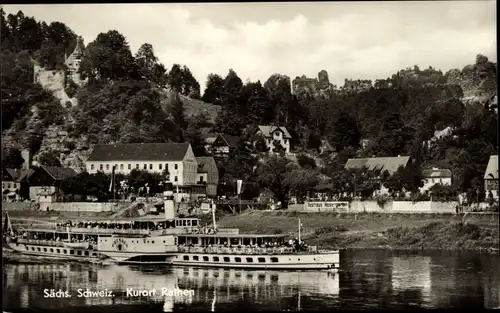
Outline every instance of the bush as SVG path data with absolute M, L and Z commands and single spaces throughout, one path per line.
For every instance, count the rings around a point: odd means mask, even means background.
M 68 77 L 65 88 L 65 91 L 69 98 L 74 98 L 76 94 L 78 89 L 78 85 L 69 77 Z

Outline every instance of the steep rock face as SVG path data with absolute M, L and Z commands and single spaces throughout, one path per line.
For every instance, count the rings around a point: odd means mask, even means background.
M 61 105 L 67 107 L 69 103 L 71 107 L 77 105 L 77 98 L 71 98 L 66 94 L 65 87 L 65 76 L 64 71 L 57 70 L 47 70 L 35 64 L 34 69 L 34 81 L 38 83 L 45 89 L 52 92 L 56 98 L 60 99 Z
M 296 77 L 292 82 L 292 89 L 293 93 L 299 97 L 309 96 L 312 97 L 327 97 L 337 88 L 329 82 L 328 74 L 326 70 L 321 70 L 318 74 L 318 78 L 307 78 L 304 74 L 300 77 Z
M 343 90 L 351 92 L 360 92 L 371 88 L 372 86 L 372 81 L 370 80 L 355 80 L 345 79 Z
M 446 79 L 448 84 L 455 84 L 461 87 L 464 94 L 463 101 L 467 103 L 478 102 L 484 102 L 493 97 L 497 94 L 497 72 L 496 74 L 497 64 L 489 61 L 488 58 L 482 55 L 477 55 L 475 64 L 465 66 L 462 70 L 456 69 L 452 69 L 445 74 Z

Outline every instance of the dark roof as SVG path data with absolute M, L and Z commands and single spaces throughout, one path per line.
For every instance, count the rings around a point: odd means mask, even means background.
M 207 173 L 215 171 L 213 170 L 217 171 L 217 165 L 214 158 L 212 157 L 196 157 L 196 158 L 198 165 L 198 173 Z
M 486 171 L 485 172 L 484 179 L 497 179 L 499 178 L 498 167 L 498 155 L 492 155 L 489 160 Z
M 56 180 L 63 180 L 67 178 L 73 177 L 77 175 L 78 175 L 77 172 L 70 168 L 57 167 L 51 166 L 46 166 L 43 165 L 40 167 L 44 170 L 51 176 Z
M 452 172 L 448 169 L 444 169 L 433 168 L 429 169 L 424 169 L 422 172 L 423 177 L 428 178 L 451 178 L 452 176 Z
M 189 143 L 134 143 L 132 144 L 119 144 L 95 145 L 87 161 L 168 161 L 180 161 L 184 159 L 190 145 Z
M 258 128 L 262 133 L 264 137 L 272 137 L 272 133 L 276 130 L 278 129 L 282 131 L 284 133 L 283 137 L 286 138 L 291 138 L 291 136 L 286 128 L 287 127 L 282 126 L 278 127 L 277 126 L 263 125 L 259 125 Z
M 406 156 L 404 157 L 388 157 L 366 158 L 360 158 L 348 159 L 345 165 L 345 169 L 360 169 L 364 167 L 371 171 L 376 170 L 384 171 L 387 170 L 391 174 L 396 172 L 400 166 L 406 167 L 411 157 Z
M 13 181 L 19 182 L 26 178 L 29 178 L 34 172 L 34 170 L 32 169 L 22 169 L 20 170 L 16 169 L 8 168 L 4 170 L 12 177 Z
M 220 137 L 226 142 L 229 147 L 235 147 L 237 146 L 240 139 L 239 137 L 225 134 L 219 134 Z

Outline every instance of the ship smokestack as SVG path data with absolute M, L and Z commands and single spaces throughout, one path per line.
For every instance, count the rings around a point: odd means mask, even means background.
M 165 219 L 167 220 L 171 220 L 175 219 L 175 211 L 174 202 L 173 191 L 173 187 L 172 183 L 166 183 L 164 194 L 164 203 Z

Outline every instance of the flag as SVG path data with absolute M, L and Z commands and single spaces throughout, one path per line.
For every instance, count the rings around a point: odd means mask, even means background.
M 110 192 L 114 191 L 114 187 L 115 173 L 115 166 L 113 166 L 112 169 L 111 181 L 110 183 L 109 192 Z
M 8 213 L 6 212 L 4 223 L 3 230 L 4 234 L 7 234 L 12 235 L 13 232 L 12 227 Z
M 242 180 L 237 180 L 237 194 L 239 195 L 241 193 L 242 185 Z

